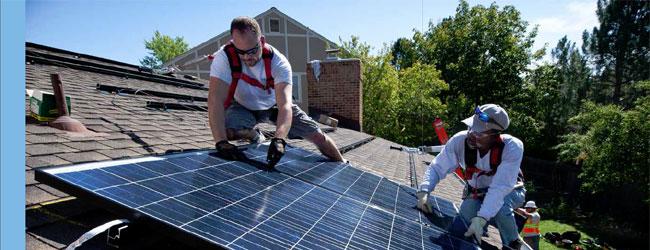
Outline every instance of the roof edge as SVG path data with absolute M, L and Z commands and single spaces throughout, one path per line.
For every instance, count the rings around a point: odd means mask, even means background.
M 30 48 L 42 49 L 55 52 L 68 54 L 90 59 L 118 65 L 132 67 L 137 69 L 142 66 L 136 65 L 123 62 L 105 58 L 76 52 L 68 50 L 58 48 L 45 45 L 31 42 L 25 42 L 25 49 Z

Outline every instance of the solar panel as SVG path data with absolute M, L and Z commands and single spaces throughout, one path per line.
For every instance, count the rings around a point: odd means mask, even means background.
M 442 217 L 424 215 L 415 208 L 415 190 L 377 175 L 357 169 L 347 164 L 326 161 L 324 157 L 299 148 L 290 147 L 273 172 L 262 167 L 266 157 L 266 146 L 262 145 L 244 151 L 250 160 L 245 163 L 222 160 L 206 151 L 155 157 L 39 169 L 36 174 L 37 180 L 79 197 L 91 199 L 127 217 L 145 220 L 173 236 L 179 236 L 198 247 L 241 249 L 422 249 L 479 249 L 476 245 L 450 235 L 444 230 L 458 211 L 452 202 L 431 196 L 431 202 Z

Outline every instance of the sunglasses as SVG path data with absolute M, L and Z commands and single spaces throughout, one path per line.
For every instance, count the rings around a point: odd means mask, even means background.
M 246 50 L 242 50 L 235 47 L 235 52 L 240 55 L 254 55 L 258 53 L 260 47 L 258 42 L 253 48 Z
M 480 121 L 493 123 L 503 130 L 504 130 L 504 127 L 500 124 L 497 122 L 486 113 L 482 112 L 478 106 L 475 109 L 475 114 L 478 118 Z
M 468 136 L 472 136 L 478 139 L 482 139 L 487 137 L 491 135 L 497 134 L 499 133 L 493 133 L 479 132 L 471 130 L 471 129 L 472 128 L 468 129 Z

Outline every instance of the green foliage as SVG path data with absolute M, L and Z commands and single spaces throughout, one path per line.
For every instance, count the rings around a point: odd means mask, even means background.
M 416 52 L 415 46 L 416 46 L 414 42 L 408 39 L 404 38 L 399 38 L 393 45 L 391 49 L 392 57 L 391 64 L 398 69 L 406 68 L 410 67 L 415 63 L 417 59 L 416 55 L 417 51 Z
M 625 227 L 634 228 L 638 232 L 648 232 L 648 210 L 650 202 L 650 185 L 648 172 L 650 149 L 650 100 L 648 93 L 650 89 L 650 53 L 647 26 L 650 21 L 649 5 L 641 1 L 613 1 L 599 0 L 597 14 L 601 24 L 590 33 L 583 33 L 584 50 L 592 61 L 597 80 L 576 85 L 578 100 L 582 94 L 589 99 L 582 105 L 579 113 L 568 120 L 569 133 L 562 137 L 562 142 L 557 147 L 560 160 L 575 163 L 581 165 L 582 171 L 579 177 L 582 183 L 581 190 L 587 195 L 582 198 L 582 202 L 588 204 L 583 208 L 610 215 L 618 220 L 616 224 Z M 566 58 L 564 52 L 558 50 L 556 54 L 559 59 Z M 579 73 L 576 79 L 584 79 Z M 580 72 L 589 70 L 576 70 Z
M 650 42 L 648 28 L 650 21 L 650 5 L 645 1 L 619 1 L 599 0 L 597 13 L 600 23 L 599 27 L 595 27 L 591 33 L 585 33 L 583 36 L 585 44 L 594 61 L 600 80 L 598 88 L 599 94 L 608 96 L 606 103 L 622 104 L 626 109 L 631 106 L 639 95 L 632 86 L 635 81 L 650 79 Z
M 399 86 L 398 119 L 402 136 L 398 140 L 397 142 L 408 145 L 421 145 L 430 144 L 434 139 L 435 132 L 430 123 L 437 117 L 444 117 L 446 106 L 443 105 L 439 97 L 441 92 L 448 89 L 448 85 L 444 81 L 440 79 L 440 72 L 432 65 L 427 65 L 416 63 L 409 68 L 400 71 L 399 76 L 400 81 Z
M 647 213 L 650 202 L 649 190 L 650 186 L 648 168 L 650 164 L 650 122 L 650 98 L 646 95 L 636 101 L 634 109 L 625 110 L 619 105 L 601 105 L 590 102 L 586 102 L 582 107 L 582 112 L 569 120 L 570 126 L 575 130 L 563 137 L 563 142 L 558 145 L 560 160 L 574 162 L 582 165 L 582 171 L 579 177 L 582 183 L 580 189 L 591 197 L 598 197 L 597 200 L 604 199 L 608 202 L 598 202 L 599 206 L 590 209 L 607 213 L 638 228 L 647 232 Z M 650 90 L 650 81 L 637 83 L 638 91 L 646 93 Z
M 524 141 L 528 152 L 539 157 L 550 158 L 556 158 L 556 153 L 552 149 L 559 141 L 559 137 L 567 132 L 566 128 L 568 119 L 577 113 L 582 101 L 588 94 L 588 89 L 591 83 L 590 70 L 587 66 L 587 59 L 572 42 L 565 37 L 559 40 L 558 44 L 551 52 L 553 62 L 544 64 L 532 70 L 526 75 L 523 89 L 519 93 L 513 106 L 513 111 L 522 114 L 513 120 L 513 131 Z
M 478 5 L 470 8 L 466 1 L 461 1 L 454 16 L 446 18 L 436 25 L 430 24 L 430 29 L 423 34 L 416 32 L 409 43 L 402 39 L 398 40 L 393 47 L 399 50 L 393 53 L 400 56 L 395 63 L 400 67 L 408 66 L 410 62 L 419 61 L 424 64 L 434 64 L 441 72 L 442 79 L 450 85 L 449 95 L 456 96 L 463 94 L 473 106 L 485 103 L 496 103 L 506 106 L 513 102 L 514 97 L 521 88 L 523 82 L 520 76 L 530 62 L 533 39 L 536 35 L 536 27 L 530 33 L 526 32 L 528 24 L 520 18 L 520 13 L 513 6 L 500 7 L 494 3 L 488 7 Z
M 542 135 L 543 125 L 539 120 L 537 120 L 530 115 L 532 113 L 522 112 L 514 108 L 508 110 L 509 118 L 510 116 L 511 123 L 508 129 L 509 133 L 517 136 L 524 144 L 526 154 L 530 154 L 530 152 L 539 152 L 543 150 L 543 146 L 542 141 L 544 139 Z
M 432 141 L 434 132 L 430 124 L 436 116 L 443 116 L 446 108 L 438 97 L 442 91 L 448 88 L 447 84 L 440 79 L 440 72 L 436 70 L 434 66 L 417 63 L 411 68 L 399 71 L 391 65 L 392 56 L 386 47 L 376 56 L 368 55 L 371 47 L 366 43 L 360 41 L 358 37 L 353 36 L 349 41 L 341 41 L 341 58 L 357 58 L 362 61 L 363 99 L 363 110 L 364 130 L 368 133 L 403 144 L 413 146 L 422 145 L 424 141 Z
M 339 36 L 340 45 L 341 43 L 340 50 L 339 54 L 341 58 L 355 58 L 359 59 L 363 62 L 376 58 L 370 58 L 370 52 L 371 46 L 364 42 L 361 42 L 357 36 L 351 36 L 350 41 L 344 41 Z
M 650 187 L 648 180 L 648 172 L 650 149 L 650 122 L 650 97 L 642 98 L 634 109 L 624 111 L 620 106 L 612 105 L 600 106 L 591 102 L 584 103 L 583 112 L 569 121 L 576 131 L 567 135 L 564 142 L 557 146 L 560 150 L 560 159 L 567 161 L 577 161 L 582 163 L 582 172 L 580 177 L 583 182 L 582 190 L 592 193 L 602 192 L 610 188 L 629 183 L 638 184 L 641 192 L 645 192 L 645 203 L 649 202 L 647 194 Z
M 368 133 L 373 134 L 388 139 L 399 138 L 398 122 L 397 118 L 399 78 L 397 70 L 390 65 L 390 55 L 376 56 L 369 56 L 370 46 L 366 43 L 360 41 L 358 37 L 352 36 L 349 41 L 344 41 L 339 38 L 341 46 L 340 58 L 357 58 L 361 60 L 362 64 L 363 100 L 363 110 L 364 130 Z
M 463 122 L 459 122 L 471 115 L 475 107 L 471 102 L 463 93 L 456 95 L 447 95 L 445 99 L 447 106 L 447 120 L 448 128 L 451 131 L 459 131 L 467 129 L 467 127 Z
M 172 59 L 177 56 L 182 54 L 188 50 L 188 44 L 184 41 L 183 37 L 177 37 L 173 38 L 167 35 L 163 35 L 158 31 L 156 30 L 153 37 L 149 40 L 145 40 L 145 46 L 148 51 L 149 49 L 149 55 L 140 60 L 141 65 L 145 67 L 156 69 L 160 69 L 164 63 Z
M 650 53 L 647 26 L 650 16 L 647 3 L 636 1 L 616 1 L 598 0 L 599 27 L 590 32 L 583 32 L 583 47 L 579 48 L 564 36 L 551 51 L 552 61 L 530 69 L 531 61 L 540 59 L 546 52 L 545 48 L 531 53 L 537 29 L 521 19 L 520 12 L 511 6 L 500 7 L 493 3 L 487 7 L 479 5 L 471 7 L 466 1 L 461 0 L 454 15 L 444 19 L 437 24 L 431 23 L 425 32 L 414 31 L 412 38 L 400 38 L 376 56 L 370 54 L 371 47 L 354 37 L 349 42 L 342 42 L 343 57 L 361 58 L 363 65 L 364 103 L 364 126 L 367 132 L 408 145 L 431 144 L 434 140 L 430 122 L 438 115 L 451 125 L 450 132 L 466 128 L 459 121 L 470 115 L 476 104 L 496 103 L 505 107 L 511 117 L 510 133 L 524 140 L 527 155 L 560 160 L 581 165 L 581 191 L 598 198 L 598 205 L 589 204 L 591 198 L 582 196 L 580 203 L 588 204 L 581 208 L 598 210 L 618 219 L 622 225 L 641 221 L 641 231 L 647 231 L 648 206 L 650 202 L 648 172 L 650 149 L 650 96 Z M 561 214 L 573 209 L 560 201 L 558 205 L 550 208 Z
M 537 211 L 544 217 L 550 219 L 555 219 L 566 220 L 575 219 L 577 212 L 575 207 L 570 205 L 564 198 L 560 197 L 555 197 L 550 201 L 542 206 L 538 204 L 541 208 Z

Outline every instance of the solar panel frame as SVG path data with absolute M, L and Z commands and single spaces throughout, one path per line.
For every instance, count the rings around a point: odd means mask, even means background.
M 202 248 L 214 248 L 216 242 L 220 248 L 228 247 L 237 248 L 246 246 L 242 240 L 261 240 L 260 235 L 254 233 L 258 227 L 268 227 L 263 222 L 275 223 L 272 216 L 252 227 L 243 227 L 247 232 L 236 237 L 230 241 L 224 240 L 220 241 L 200 236 L 200 228 L 207 226 L 202 219 L 212 221 L 216 224 L 223 226 L 221 237 L 232 235 L 233 231 L 242 230 L 241 225 L 234 225 L 223 218 L 213 215 L 218 211 L 225 211 L 226 207 L 235 207 L 243 211 L 250 210 L 251 205 L 241 201 L 243 197 L 221 197 L 217 200 L 220 204 L 237 203 L 241 202 L 247 206 L 239 206 L 231 204 L 219 207 L 219 204 L 199 204 L 201 196 L 214 199 L 214 194 L 209 193 L 211 186 L 216 188 L 217 184 L 210 184 L 203 181 L 203 186 L 186 188 L 186 183 L 172 179 L 179 186 L 171 190 L 164 190 L 171 198 L 159 199 L 153 202 L 146 203 L 127 200 L 134 204 L 120 204 L 117 197 L 112 202 L 101 196 L 99 192 L 126 187 L 133 188 L 142 188 L 153 190 L 157 188 L 156 181 L 166 177 L 155 177 L 150 180 L 152 172 L 182 176 L 184 173 L 172 173 L 179 170 L 200 172 L 201 178 L 211 179 L 219 177 L 218 173 L 210 172 L 211 167 L 204 168 L 191 166 L 183 167 L 157 162 L 167 166 L 163 168 L 154 168 L 155 161 L 163 159 L 172 163 L 184 157 L 207 157 L 207 152 L 192 152 L 160 157 L 148 157 L 104 163 L 108 167 L 116 167 L 107 172 L 121 176 L 132 170 L 123 170 L 124 166 L 115 166 L 121 164 L 135 164 L 137 168 L 143 172 L 128 177 L 134 180 L 146 182 L 147 186 L 137 183 L 133 186 L 116 181 L 105 183 L 99 186 L 86 183 L 81 183 L 89 187 L 100 188 L 95 191 L 77 187 L 73 184 L 62 181 L 63 179 L 50 174 L 49 171 L 61 171 L 66 168 L 93 169 L 93 163 L 64 167 L 59 166 L 40 169 L 36 171 L 36 179 L 74 196 L 87 199 L 129 219 L 140 221 L 145 223 L 167 235 L 171 235 L 184 242 L 189 242 L 191 246 Z M 382 219 L 375 223 L 369 218 L 363 216 L 367 210 L 371 216 L 382 216 L 391 215 L 388 236 L 385 246 L 391 245 L 395 220 L 400 225 L 408 222 L 419 224 L 421 236 L 425 230 L 420 212 L 416 212 L 417 218 L 413 212 L 418 210 L 410 209 L 409 213 L 399 213 L 397 205 L 399 201 L 414 203 L 415 192 L 409 187 L 392 182 L 385 178 L 347 166 L 329 162 L 325 162 L 323 156 L 317 156 L 310 152 L 294 148 L 290 148 L 287 154 L 277 166 L 278 173 L 287 177 L 281 183 L 288 180 L 301 181 L 312 186 L 309 192 L 303 193 L 301 197 L 311 194 L 311 190 L 318 190 L 338 195 L 337 199 L 319 216 L 315 214 L 318 218 L 292 247 L 300 248 L 308 245 L 310 241 L 301 241 L 305 238 L 314 237 L 308 233 L 319 231 L 317 225 L 328 213 L 340 200 L 355 203 L 364 207 L 364 211 L 360 216 L 345 246 L 366 248 L 379 245 L 364 238 L 355 235 L 356 230 L 366 230 L 369 226 L 387 228 Z M 237 162 L 233 163 L 210 157 L 206 158 L 211 162 L 202 165 L 219 164 L 226 166 L 234 166 L 233 170 L 244 167 L 253 172 L 241 171 L 229 179 L 221 180 L 220 184 L 239 179 L 251 178 L 260 171 L 249 165 Z M 193 210 L 212 211 L 199 218 L 185 218 L 171 219 L 172 214 L 192 214 Z M 265 150 L 255 150 L 246 152 L 251 158 L 263 162 Z M 271 186 L 266 186 L 267 191 L 263 195 L 270 195 L 275 203 L 281 203 L 282 193 L 275 192 L 271 195 Z M 291 164 L 292 159 L 300 158 L 314 165 L 308 167 Z M 391 197 L 390 187 L 395 188 L 393 210 L 385 200 Z M 163 209 L 150 209 L 153 207 L 166 208 L 170 214 L 162 214 Z M 289 207 L 281 204 L 275 214 Z M 397 236 L 394 242 L 406 242 Z M 257 181 L 265 181 L 271 184 L 270 180 L 256 179 L 253 183 Z M 143 214 L 139 209 L 155 215 Z M 425 248 L 425 241 L 423 237 L 421 244 Z M 438 201 L 434 200 L 435 206 L 439 208 Z M 453 208 L 457 211 L 454 204 L 449 202 Z M 173 222 L 161 221 L 165 218 Z M 359 188 L 351 189 L 356 184 Z M 337 237 L 330 232 L 330 237 Z M 364 218 L 369 222 L 363 224 Z M 389 188 L 381 187 L 382 183 Z M 250 195 L 262 194 L 255 192 Z M 313 155 L 304 157 L 308 153 Z M 300 201 L 296 199 L 291 203 Z
M 153 229 L 165 235 L 172 236 L 180 242 L 188 243 L 187 245 L 201 249 L 209 249 L 213 248 L 226 249 L 207 239 L 188 234 L 180 228 L 149 216 L 144 216 L 139 212 L 132 208 L 116 202 L 110 202 L 105 198 L 87 189 L 80 188 L 57 177 L 48 173 L 46 171 L 63 168 L 76 166 L 73 164 L 65 164 L 61 165 L 41 168 L 36 170 L 35 175 L 35 179 L 41 183 L 45 183 L 50 186 L 75 197 L 86 200 L 131 221 L 137 221 L 138 225 Z M 156 158 L 158 157 L 146 157 L 130 160 L 123 160 L 113 161 L 113 163 L 129 162 L 142 159 Z

